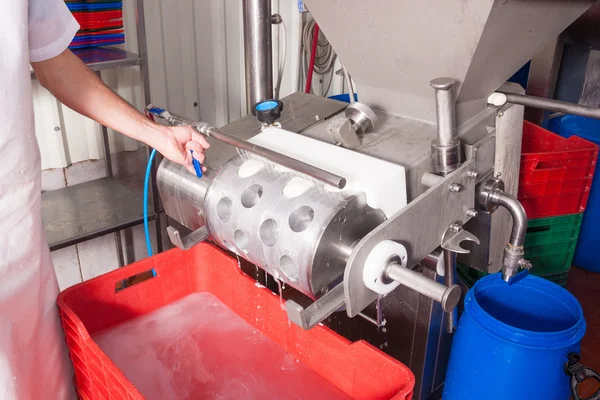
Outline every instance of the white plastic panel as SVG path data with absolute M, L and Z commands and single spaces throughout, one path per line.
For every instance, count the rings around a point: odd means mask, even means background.
M 407 204 L 405 167 L 396 164 L 375 158 L 370 156 L 281 129 L 272 127 L 265 129 L 259 134 L 248 140 L 251 142 L 325 170 L 344 177 L 348 181 L 344 190 L 350 193 L 365 192 L 369 206 L 373 208 L 380 209 L 389 217 L 397 212 Z

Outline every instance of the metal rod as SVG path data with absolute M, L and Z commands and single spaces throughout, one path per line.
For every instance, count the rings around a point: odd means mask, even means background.
M 456 264 L 456 253 L 448 250 L 443 250 L 444 264 L 444 282 L 447 287 L 451 287 L 455 284 Z M 446 313 L 446 329 L 448 333 L 453 333 L 456 327 L 457 317 L 455 308 L 449 312 Z
M 147 39 L 145 17 L 144 0 L 136 0 L 138 54 L 141 58 L 140 71 L 141 76 L 144 101 L 147 105 L 151 102 L 150 81 L 148 61 Z M 152 166 L 151 193 L 151 206 L 156 215 L 155 230 L 157 253 L 163 252 L 162 230 L 160 216 L 159 212 L 161 207 L 159 194 L 156 188 L 156 176 L 158 161 L 156 158 Z M 147 160 L 149 156 L 151 149 L 147 147 Z
M 498 92 L 506 95 L 507 102 L 514 104 L 557 112 L 562 112 L 570 114 L 598 119 L 600 119 L 600 108 L 594 108 L 572 103 L 538 97 L 526 95 L 522 95 L 500 91 Z
M 411 270 L 403 266 L 396 262 L 391 262 L 386 268 L 384 272 L 385 276 L 404 285 L 440 303 L 444 311 L 448 312 L 454 309 L 460 299 L 460 288 L 456 285 L 448 287 L 426 277 L 420 273 Z
M 421 180 L 421 184 L 429 188 L 430 188 L 434 186 L 442 180 L 443 180 L 443 177 L 433 173 L 427 172 L 425 173 L 424 173 Z
M 250 112 L 256 104 L 262 101 L 273 98 L 272 55 L 271 0 L 243 0 L 243 18 L 246 86 L 246 95 L 248 111 Z
M 196 122 L 165 112 L 155 115 L 166 120 L 172 124 L 178 124 L 191 126 L 204 135 L 257 155 L 278 164 L 311 177 L 331 186 L 341 189 L 345 187 L 346 183 L 346 179 L 342 177 L 285 155 L 278 153 L 266 148 L 235 137 L 226 133 L 221 132 L 211 125 L 201 121 Z
M 453 78 L 438 78 L 431 81 L 430 84 L 435 90 L 435 94 L 437 115 L 438 139 L 439 144 L 443 146 L 451 144 L 456 135 L 455 120 L 455 105 L 453 98 L 452 88 L 456 82 Z

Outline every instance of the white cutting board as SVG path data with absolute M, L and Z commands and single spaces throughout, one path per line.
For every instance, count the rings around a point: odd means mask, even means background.
M 341 192 L 346 193 L 365 192 L 369 206 L 380 209 L 389 217 L 397 212 L 407 204 L 406 193 L 406 179 L 404 167 L 347 149 L 320 141 L 275 127 L 269 127 L 247 141 L 267 148 L 346 178 L 347 182 L 346 186 Z

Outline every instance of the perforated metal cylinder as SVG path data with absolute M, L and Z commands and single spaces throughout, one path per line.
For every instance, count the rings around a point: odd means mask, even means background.
M 254 160 L 247 160 L 237 157 L 219 171 L 208 191 L 205 200 L 206 221 L 214 241 L 267 271 L 267 272 L 313 298 L 318 297 L 340 282 L 352 245 L 384 220 L 384 213 L 369 207 L 363 193 L 347 197 L 326 188 L 321 184 L 301 178 L 287 170 Z

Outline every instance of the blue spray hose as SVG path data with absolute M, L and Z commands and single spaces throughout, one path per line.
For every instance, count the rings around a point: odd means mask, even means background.
M 152 167 L 153 163 L 156 153 L 156 149 L 153 149 L 148 160 L 145 177 L 144 183 L 143 202 L 143 216 L 145 236 L 146 241 L 147 251 L 149 257 L 153 255 L 152 246 L 149 229 L 148 212 L 149 183 L 150 181 Z M 152 275 L 156 277 L 156 273 L 154 269 L 152 269 Z M 157 214 L 157 218 L 159 217 Z
M 149 257 L 153 255 L 152 245 L 149 231 L 148 210 L 149 185 L 152 169 L 152 167 L 156 153 L 156 149 L 153 149 L 149 157 L 147 165 L 144 183 L 143 202 L 143 217 L 145 237 L 147 249 L 147 253 Z M 193 151 L 189 150 L 192 156 L 192 163 L 195 171 L 198 178 L 202 178 L 202 166 L 200 162 L 193 157 Z M 165 113 L 165 110 L 155 107 L 151 107 L 146 110 L 146 115 L 150 120 L 154 121 L 153 114 Z M 156 276 L 156 271 L 152 269 L 153 276 Z M 156 217 L 159 218 L 158 212 Z

